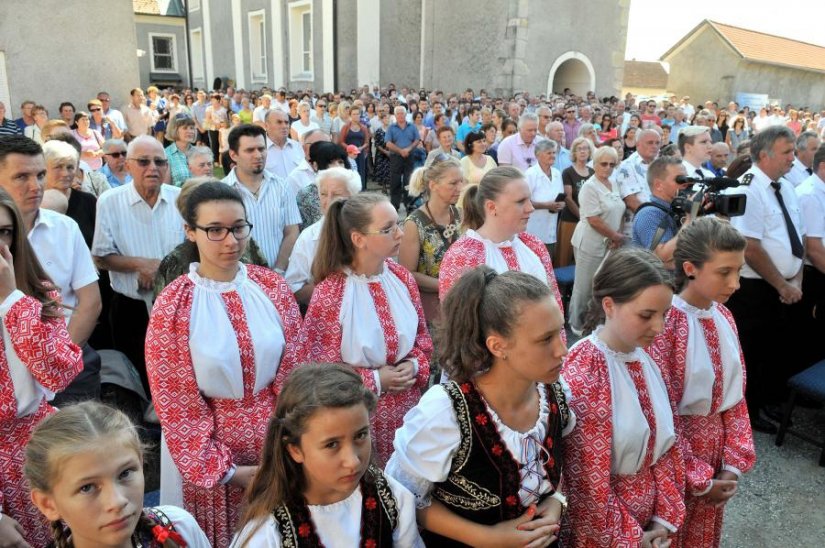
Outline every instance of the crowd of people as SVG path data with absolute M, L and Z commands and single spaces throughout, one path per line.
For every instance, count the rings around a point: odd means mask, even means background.
M 688 98 L 652 100 L 518 94 L 511 98 L 389 87 L 334 93 L 134 89 L 120 112 L 102 91 L 81 111 L 64 101 L 55 120 L 44 107 L 26 100 L 19 120 L 8 119 L 0 103 L 0 311 L 3 323 L 0 383 L 0 546 L 86 546 L 102 540 L 113 546 L 557 546 L 711 547 L 720 545 L 724 507 L 756 460 L 752 431 L 774 432 L 787 377 L 825 357 L 816 345 L 801 343 L 793 356 L 777 340 L 811 340 L 823 327 L 816 308 L 825 301 L 825 120 L 819 113 L 788 107 L 753 113 L 736 105 L 693 107 Z M 160 507 L 143 508 L 144 445 L 138 427 L 160 425 Z M 113 384 L 137 397 L 139 412 L 115 410 L 101 386 Z M 559 288 L 555 269 L 575 266 L 573 288 Z

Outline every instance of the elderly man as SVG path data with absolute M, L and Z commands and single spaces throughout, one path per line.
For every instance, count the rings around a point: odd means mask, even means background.
M 390 152 L 390 196 L 392 205 L 398 210 L 406 194 L 405 187 L 409 182 L 413 169 L 413 160 L 411 152 L 420 144 L 420 136 L 416 126 L 408 122 L 406 116 L 406 107 L 398 106 L 394 108 L 395 123 L 388 128 L 385 139 L 385 146 Z
M 277 108 L 273 108 L 265 116 L 266 134 L 266 170 L 278 177 L 285 180 L 288 176 L 301 162 L 304 158 L 304 153 L 300 143 L 288 137 L 289 133 L 289 119 L 287 113 Z
M 537 108 L 535 112 L 538 117 L 538 138 L 545 139 L 550 139 L 548 133 L 548 127 L 552 120 L 552 110 L 547 105 L 542 105 Z
M 102 148 L 106 164 L 98 171 L 105 176 L 111 188 L 115 188 L 132 182 L 132 177 L 126 168 L 126 160 L 127 150 L 126 143 L 120 139 L 110 139 L 105 141 Z
M 187 151 L 187 162 L 191 177 L 196 177 L 213 176 L 214 170 L 213 154 L 210 148 L 206 146 L 194 146 Z
M 538 117 L 532 113 L 525 113 L 519 118 L 518 129 L 517 133 L 503 139 L 499 145 L 497 153 L 499 165 L 511 165 L 523 171 L 529 169 L 532 165 L 536 163 L 535 148 L 535 143 L 538 127 Z
M 564 147 L 565 137 L 563 125 L 560 121 L 547 123 L 546 134 L 548 139 L 556 142 L 558 146 L 555 161 L 553 167 L 561 172 L 572 165 L 572 159 L 570 151 Z
M 297 205 L 296 196 L 286 183 L 264 168 L 267 158 L 266 135 L 263 128 L 250 124 L 243 124 L 230 130 L 228 140 L 230 157 L 236 165 L 223 181 L 238 190 L 244 200 L 248 221 L 255 226 L 255 238 L 270 267 L 280 274 L 284 274 L 292 248 L 298 236 L 301 219 Z M 269 115 L 280 115 L 284 113 L 276 110 Z
M 725 175 L 730 153 L 730 148 L 725 142 L 717 142 L 712 145 L 709 160 L 701 167 L 713 173 L 714 176 L 721 177 Z
M 261 103 L 253 110 L 252 121 L 254 124 L 262 127 L 266 126 L 265 118 L 271 107 L 272 101 L 272 97 L 268 94 L 261 95 Z
M 57 398 L 57 402 L 100 397 L 100 358 L 86 343 L 95 327 L 101 307 L 101 303 L 97 272 L 77 223 L 69 217 L 41 208 L 46 169 L 46 165 L 41 146 L 30 139 L 20 136 L 0 136 L 0 187 L 9 194 L 19 210 L 30 243 L 45 272 L 60 290 L 63 303 L 68 307 L 66 316 L 68 332 L 74 342 L 83 348 L 84 369 L 75 379 Z
M 127 131 L 127 127 L 122 113 L 118 110 L 111 107 L 111 98 L 109 93 L 105 91 L 102 91 L 97 94 L 96 98 L 101 102 L 103 117 L 116 126 L 121 134 Z
M 635 212 L 641 204 L 649 201 L 651 188 L 648 182 L 647 172 L 650 165 L 658 156 L 661 145 L 661 137 L 657 129 L 645 129 L 637 132 L 637 150 L 621 163 L 613 174 L 617 185 L 619 194 L 627 206 L 624 219 L 623 231 L 628 237 L 632 237 L 633 220 Z
M 674 122 L 672 125 L 670 135 L 670 142 L 675 144 L 678 143 L 678 136 L 681 131 L 689 125 L 685 121 L 685 111 L 680 107 L 674 110 Z
M 6 107 L 4 102 L 0 101 L 0 136 L 7 135 L 23 135 L 23 130 L 19 128 L 14 120 L 6 117 Z
M 820 146 L 821 142 L 816 133 L 812 131 L 805 131 L 798 136 L 795 143 L 795 156 L 792 168 L 784 177 L 796 187 L 801 183 L 812 175 L 814 170 L 812 165 L 814 156 Z
M 191 108 L 192 114 L 195 121 L 198 134 L 196 144 L 201 145 L 209 145 L 209 139 L 205 124 L 205 116 L 206 110 L 209 104 L 205 91 L 199 90 L 196 96 L 197 97 Z
M 310 163 L 310 156 L 309 152 L 311 145 L 317 142 L 330 142 L 330 138 L 328 134 L 319 129 L 311 129 L 305 133 L 302 142 L 302 146 L 305 157 L 303 161 L 288 175 L 287 182 L 293 193 L 297 196 L 301 190 L 315 181 L 316 171 Z
M 787 378 L 798 370 L 797 357 L 794 352 L 795 345 L 811 343 L 800 339 L 793 305 L 801 301 L 802 293 L 805 227 L 793 185 L 781 181 L 793 164 L 795 139 L 793 132 L 785 126 L 767 126 L 751 140 L 751 157 L 754 165 L 741 178 L 741 186 L 727 190 L 729 194 L 747 196 L 745 215 L 732 217 L 730 223 L 746 237 L 745 265 L 741 273 L 740 288 L 730 298 L 727 304 L 735 318 L 748 371 L 747 400 L 752 428 L 759 431 L 776 432 L 776 427 L 759 416 L 762 409 L 770 419 L 778 420 L 780 413 L 769 405 L 784 401 L 783 387 Z
M 183 221 L 175 204 L 181 189 L 163 183 L 167 176 L 168 162 L 161 144 L 154 138 L 143 134 L 129 143 L 126 162 L 134 181 L 104 193 L 97 202 L 97 221 L 92 249 L 98 267 L 109 271 L 113 295 L 110 310 L 110 317 L 114 346 L 130 359 L 138 371 L 147 394 L 149 389 L 145 368 L 144 343 L 153 297 L 153 281 L 161 260 L 184 239 Z
M 123 107 L 123 114 L 127 128 L 127 132 L 124 138 L 128 141 L 142 135 L 146 135 L 150 133 L 155 123 L 155 115 L 151 109 L 146 105 L 146 100 L 143 90 L 139 88 L 133 88 L 130 93 L 130 102 Z

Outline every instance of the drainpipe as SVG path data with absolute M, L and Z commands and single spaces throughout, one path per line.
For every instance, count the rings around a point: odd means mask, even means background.
M 337 0 L 332 0 L 333 14 L 333 72 L 334 70 L 332 88 L 330 91 L 334 93 L 338 88 L 338 79 L 339 75 L 338 64 L 338 4 Z
M 189 11 L 188 6 L 189 0 L 182 0 L 184 12 L 185 26 L 185 44 L 187 56 L 188 78 L 188 86 L 191 90 L 193 87 L 193 74 L 192 63 L 191 48 L 189 30 Z

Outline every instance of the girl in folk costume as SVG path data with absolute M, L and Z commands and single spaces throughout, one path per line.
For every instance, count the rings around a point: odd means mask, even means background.
M 740 476 L 755 464 L 755 453 L 747 406 L 744 398 L 745 380 L 744 362 L 733 317 L 723 304 L 738 287 L 739 273 L 744 263 L 745 238 L 728 223 L 715 218 L 701 217 L 682 229 L 675 248 L 676 282 L 683 289 L 674 298 L 663 330 L 650 347 L 650 353 L 662 369 L 676 413 L 676 424 L 686 468 L 686 519 L 673 544 L 688 547 L 699 546 L 711 548 L 720 546 L 724 505 L 735 494 Z
M 439 359 L 452 381 L 432 387 L 406 416 L 395 438 L 395 450 L 385 470 L 414 493 L 425 542 L 430 546 L 457 546 L 534 547 L 555 545 L 561 519 L 567 500 L 557 489 L 562 468 L 561 439 L 576 425 L 559 374 L 567 348 L 561 335 L 565 321 L 549 286 L 528 274 L 511 271 L 499 274 L 485 265 L 465 272 L 443 302 L 442 322 L 436 334 Z
M 256 470 L 266 429 L 282 381 L 295 364 L 300 321 L 298 306 L 286 282 L 271 270 L 239 262 L 251 230 L 240 194 L 221 182 L 207 182 L 193 190 L 186 204 L 186 235 L 201 261 L 190 264 L 190 272 L 175 279 L 159 296 L 152 311 L 146 343 L 147 369 L 155 407 L 163 430 L 161 453 L 161 503 L 179 503 L 192 512 L 214 546 L 228 546 L 236 524 L 243 492 Z
M 355 368 L 367 387 L 380 397 L 371 420 L 378 464 L 383 467 L 392 450 L 392 438 L 405 413 L 417 403 L 429 377 L 429 359 L 432 348 L 416 283 L 411 273 L 390 258 L 397 255 L 403 233 L 395 210 L 384 195 L 363 193 L 344 200 L 335 201 L 329 206 L 312 270 L 316 285 L 303 325 L 302 337 L 307 341 L 307 360 L 319 362 L 343 362 Z
M 137 430 L 124 413 L 97 402 L 82 402 L 62 409 L 44 420 L 35 430 L 26 450 L 25 476 L 32 488 L 31 497 L 37 507 L 51 523 L 53 545 L 57 548 L 116 547 L 175 548 L 210 548 L 209 542 L 193 517 L 182 509 L 172 506 L 143 508 L 144 483 L 143 466 L 143 448 Z
M 613 547 L 667 547 L 684 518 L 684 464 L 677 444 L 673 415 L 665 383 L 657 366 L 644 350 L 663 329 L 665 316 L 672 298 L 670 275 L 660 260 L 649 252 L 638 248 L 625 248 L 610 253 L 594 276 L 593 295 L 586 329 L 593 332 L 573 346 L 565 362 L 565 376 L 573 395 L 572 407 L 577 415 L 577 428 L 565 441 L 565 484 L 569 490 L 570 505 L 569 520 L 562 532 L 563 545 L 582 548 Z
M 0 470 L 0 546 L 27 546 L 26 542 L 36 546 L 45 545 L 50 537 L 48 527 L 31 501 L 23 479 L 24 448 L 35 426 L 56 410 L 47 403 L 59 391 L 65 388 L 83 368 L 80 348 L 71 341 L 58 295 L 31 249 L 19 212 L 9 195 L 0 189 L 0 330 L 2 334 L 0 345 Z
M 478 185 L 470 188 L 465 194 L 463 204 L 463 226 L 468 230 L 446 252 L 439 271 L 439 298 L 443 302 L 447 293 L 465 271 L 479 265 L 486 265 L 499 273 L 512 270 L 528 273 L 539 279 L 551 288 L 560 310 L 564 311 L 549 253 L 541 240 L 525 231 L 530 215 L 534 210 L 531 200 L 531 191 L 521 171 L 512 167 L 497 167 L 485 174 Z
M 261 465 L 249 489 L 247 507 L 240 531 L 232 544 L 232 548 L 292 548 L 423 547 L 416 525 L 414 499 L 406 489 L 371 463 L 370 413 L 374 411 L 377 399 L 374 393 L 363 385 L 360 376 L 349 367 L 337 364 L 319 364 L 296 369 L 285 383 L 268 428 Z

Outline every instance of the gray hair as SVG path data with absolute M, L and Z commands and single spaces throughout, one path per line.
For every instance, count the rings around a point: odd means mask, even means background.
M 585 123 L 580 126 L 577 136 L 578 137 L 582 137 L 586 135 L 589 131 L 595 131 L 595 127 L 594 124 L 590 123 Z
M 545 151 L 558 152 L 558 145 L 555 140 L 549 139 L 539 139 L 535 144 L 535 153 L 538 154 Z
M 76 149 L 66 142 L 55 140 L 50 140 L 43 144 L 43 152 L 46 163 L 48 164 L 54 161 L 62 160 L 71 159 L 77 166 L 79 159 L 79 155 Z
M 112 138 L 105 141 L 102 146 L 103 153 L 108 153 L 114 149 L 126 148 L 127 145 L 123 139 L 116 139 Z
M 201 156 L 206 155 L 213 157 L 213 151 L 209 147 L 205 146 L 193 146 L 186 152 L 187 162 L 192 161 L 193 158 Z
M 618 154 L 616 150 L 611 146 L 601 146 L 596 149 L 592 156 L 592 160 L 594 165 L 601 161 L 605 156 L 611 156 L 618 163 Z
M 797 137 L 795 145 L 795 149 L 797 152 L 801 151 L 806 148 L 810 139 L 817 139 L 818 137 L 817 133 L 813 131 L 804 131 Z
M 351 197 L 361 192 L 361 181 L 358 172 L 341 167 L 336 166 L 320 171 L 316 176 L 316 184 L 320 194 L 322 182 L 333 179 L 344 183 Z
M 757 133 L 751 140 L 750 152 L 752 161 L 756 164 L 759 160 L 761 152 L 766 152 L 769 156 L 773 155 L 773 147 L 776 142 L 780 140 L 785 140 L 794 143 L 795 139 L 793 131 L 786 126 L 780 125 L 771 125 Z
M 531 121 L 538 123 L 538 116 L 534 113 L 528 112 L 524 112 L 519 118 L 518 123 L 518 127 L 521 128 L 526 122 Z

